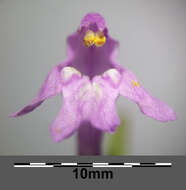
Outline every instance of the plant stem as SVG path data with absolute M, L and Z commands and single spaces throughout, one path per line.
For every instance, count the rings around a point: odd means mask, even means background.
M 78 142 L 78 155 L 101 155 L 101 151 L 102 137 L 102 131 L 97 129 L 94 127 L 88 122 L 83 122 L 78 130 L 78 134 L 77 138 Z

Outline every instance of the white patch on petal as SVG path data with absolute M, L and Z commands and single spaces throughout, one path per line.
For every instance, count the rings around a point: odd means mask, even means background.
M 116 84 L 118 84 L 119 81 L 121 77 L 120 73 L 115 69 L 109 69 L 109 70 L 103 73 L 103 77 L 109 76 L 112 81 Z
M 100 99 L 102 96 L 102 89 L 100 85 L 98 83 L 94 82 L 92 84 L 93 91 L 97 99 Z
M 79 71 L 72 67 L 64 67 L 61 73 L 61 75 L 63 82 L 67 82 L 70 78 L 71 80 L 71 78 L 74 74 L 80 76 L 81 76 L 81 73 Z
M 94 82 L 93 83 L 89 83 L 87 84 L 79 90 L 78 97 L 79 98 L 84 101 L 87 101 L 91 99 L 95 98 L 96 101 L 99 102 L 102 96 L 102 89 L 100 85 L 98 83 Z
M 80 89 L 78 95 L 79 98 L 85 100 L 87 99 L 87 94 L 90 90 L 91 92 L 91 84 L 89 83 L 87 84 L 81 88 Z
M 92 114 L 93 113 L 97 112 L 98 106 L 99 105 L 101 101 L 103 96 L 103 92 L 101 86 L 96 82 L 89 82 L 84 85 L 84 86 L 80 88 L 78 94 L 77 93 L 77 98 L 79 102 L 79 106 L 81 107 L 82 113 L 84 119 L 88 119 Z

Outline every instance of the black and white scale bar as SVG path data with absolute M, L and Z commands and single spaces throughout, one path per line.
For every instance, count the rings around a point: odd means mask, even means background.
M 135 162 L 127 163 L 100 163 L 96 162 L 90 163 L 64 163 L 66 162 L 62 163 L 55 162 L 51 163 L 39 163 L 33 162 L 35 163 L 14 163 L 14 167 L 48 167 L 85 167 L 102 168 L 124 168 L 141 167 L 172 167 L 172 163 L 162 163 L 158 162 L 154 163 L 133 163 Z
M 172 163 L 140 163 L 140 165 L 133 165 L 133 167 L 172 167 Z

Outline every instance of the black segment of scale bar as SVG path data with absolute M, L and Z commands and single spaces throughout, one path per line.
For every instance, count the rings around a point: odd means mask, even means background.
M 30 163 L 14 163 L 14 165 L 30 165 Z
M 81 167 L 85 167 L 83 166 L 88 167 L 92 167 L 93 165 L 93 163 L 83 163 L 81 162 L 76 164 L 78 165 L 76 166 Z
M 45 165 L 61 165 L 61 163 L 45 163 Z
M 89 162 L 86 163 L 80 162 L 76 164 L 81 165 L 92 165 L 94 163 L 87 163 Z
M 171 165 L 134 165 L 131 167 L 171 167 Z
M 124 165 L 124 163 L 108 163 L 108 165 Z
M 147 163 L 144 162 L 140 163 L 140 165 L 155 165 L 157 163 Z
M 70 168 L 74 167 L 72 168 L 82 167 L 80 168 L 87 167 L 92 167 L 92 165 L 80 165 L 82 166 L 76 165 L 54 165 L 54 167 L 72 167 Z

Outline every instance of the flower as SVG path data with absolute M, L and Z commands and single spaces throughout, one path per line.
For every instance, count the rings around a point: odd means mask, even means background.
M 104 18 L 100 15 L 96 13 L 89 13 L 83 18 L 78 30 L 67 38 L 67 58 L 64 62 L 54 66 L 44 82 L 36 97 L 32 101 L 32 102 L 19 111 L 10 115 L 13 117 L 21 116 L 30 112 L 40 105 L 41 105 L 44 100 L 60 93 L 63 94 L 64 103 L 57 117 L 50 127 L 50 131 L 54 141 L 58 142 L 72 135 L 78 128 L 83 121 L 88 121 L 96 128 L 111 133 L 115 131 L 120 122 L 115 106 L 115 102 L 118 96 L 121 95 L 135 102 L 139 107 L 142 113 L 154 119 L 164 122 L 176 119 L 176 114 L 168 105 L 153 97 L 143 88 L 131 71 L 125 69 L 116 62 L 116 54 L 119 43 L 109 35 Z

